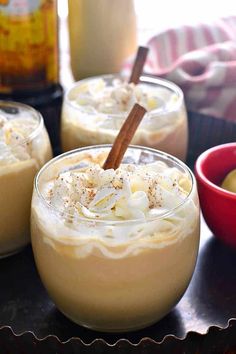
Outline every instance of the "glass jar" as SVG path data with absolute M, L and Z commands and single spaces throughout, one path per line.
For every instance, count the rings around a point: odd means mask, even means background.
M 64 98 L 62 110 L 61 133 L 62 146 L 63 152 L 80 147 L 91 145 L 112 143 L 119 132 L 120 128 L 127 116 L 129 110 L 138 97 L 132 97 L 134 90 L 139 90 L 135 95 L 140 95 L 140 90 L 143 97 L 138 101 L 142 106 L 142 99 L 149 105 L 148 110 L 133 139 L 131 144 L 145 146 L 164 151 L 182 160 L 186 158 L 188 138 L 188 130 L 187 117 L 183 94 L 180 88 L 173 83 L 161 79 L 146 77 L 141 77 L 141 83 L 129 90 L 130 97 L 124 97 L 125 102 L 129 99 L 128 103 L 124 105 L 119 100 L 123 89 L 119 87 L 126 81 L 120 75 L 105 75 L 86 79 L 78 82 L 71 88 L 67 92 Z
M 47 89 L 58 83 L 59 79 L 58 52 L 58 34 L 57 11 L 57 0 L 32 0 L 28 1 L 22 0 L 9 0 L 0 2 L 0 21 L 1 25 L 0 32 L 0 94 L 6 94 L 17 93 L 22 95 L 22 93 L 31 95 L 35 92 Z
M 42 281 L 52 299 L 60 311 L 73 321 L 83 326 L 100 331 L 130 331 L 150 325 L 165 316 L 177 303 L 187 288 L 193 273 L 198 252 L 199 238 L 199 206 L 195 178 L 187 166 L 176 158 L 156 150 L 132 146 L 128 148 L 122 163 L 141 166 L 158 162 L 164 168 L 181 174 L 181 186 L 188 189 L 185 199 L 173 206 L 170 201 L 171 207 L 151 217 L 138 219 L 117 220 L 95 219 L 89 213 L 87 217 L 75 216 L 70 208 L 62 209 L 54 204 L 55 199 L 49 201 L 47 192 L 60 203 L 61 199 L 53 191 L 53 181 L 60 184 L 64 178 L 58 177 L 61 172 L 67 172 L 66 183 L 71 180 L 70 173 L 76 173 L 81 167 L 84 171 L 94 162 L 101 164 L 111 147 L 107 145 L 84 148 L 65 153 L 53 159 L 40 170 L 35 180 L 32 204 L 32 218 L 31 223 L 32 243 L 35 260 Z M 65 206 L 69 204 L 68 195 L 65 189 Z M 187 186 L 183 184 L 183 176 Z
M 69 9 L 68 24 L 69 30 L 71 67 L 75 81 L 90 76 L 99 75 L 109 73 L 119 72 L 125 59 L 134 54 L 137 48 L 136 18 L 133 0 L 68 0 Z
M 28 243 L 30 239 L 30 232 L 29 228 L 30 220 L 30 208 L 33 186 L 33 180 L 36 173 L 46 161 L 52 157 L 50 142 L 44 125 L 42 116 L 35 110 L 29 106 L 14 102 L 6 101 L 0 101 L 0 216 L 0 258 L 9 255 L 18 251 Z

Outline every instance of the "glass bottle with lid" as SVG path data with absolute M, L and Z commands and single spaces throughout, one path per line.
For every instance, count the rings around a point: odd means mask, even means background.
M 57 0 L 0 0 L 0 94 L 9 94 L 18 92 L 22 92 L 32 94 L 32 91 L 38 91 L 50 87 L 58 82 L 58 40 L 57 7 Z
M 134 54 L 137 48 L 137 33 L 135 8 L 133 0 L 68 0 L 69 11 L 68 22 L 70 43 L 71 65 L 72 72 L 75 80 L 79 80 L 85 77 L 118 72 L 121 70 L 122 64 L 130 55 Z

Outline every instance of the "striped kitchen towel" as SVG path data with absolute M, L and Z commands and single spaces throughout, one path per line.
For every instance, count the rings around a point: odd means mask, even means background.
M 214 22 L 206 24 L 202 23 L 194 26 L 185 26 L 174 29 L 169 29 L 156 35 L 149 40 L 147 45 L 150 49 L 144 70 L 144 72 L 162 77 L 174 82 L 183 89 L 187 106 L 189 110 L 200 112 L 204 114 L 236 121 L 236 16 L 218 19 Z M 131 60 L 124 65 L 124 72 L 131 68 L 132 62 Z

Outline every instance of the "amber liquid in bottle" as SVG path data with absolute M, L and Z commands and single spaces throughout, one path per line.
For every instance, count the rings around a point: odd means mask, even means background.
M 56 0 L 0 0 L 0 94 L 23 93 L 30 93 L 44 89 L 49 88 L 58 83 L 58 34 L 57 11 L 57 4 Z

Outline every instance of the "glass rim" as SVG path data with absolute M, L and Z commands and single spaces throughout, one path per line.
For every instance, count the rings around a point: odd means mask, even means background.
M 13 147 L 26 144 L 27 143 L 31 141 L 40 133 L 43 128 L 44 124 L 44 121 L 42 116 L 40 112 L 31 106 L 20 102 L 8 100 L 4 101 L 5 100 L 0 100 L 0 109 L 1 111 L 1 106 L 10 107 L 22 108 L 27 111 L 33 114 L 32 115 L 33 117 L 37 119 L 37 123 L 38 123 L 35 129 L 33 129 L 31 133 L 25 138 L 21 141 L 13 145 L 10 145 Z M 2 114 L 5 118 L 5 114 L 0 112 L 0 116 Z
M 136 145 L 130 145 L 128 149 L 131 149 L 147 151 L 161 157 L 164 157 L 173 162 L 182 168 L 189 175 L 191 182 L 191 189 L 184 199 L 175 207 L 161 214 L 151 217 L 143 219 L 117 220 L 92 219 L 80 216 L 77 217 L 77 221 L 89 223 L 96 223 L 104 225 L 119 225 L 140 223 L 149 221 L 153 221 L 165 218 L 171 215 L 176 211 L 182 207 L 192 196 L 196 183 L 194 175 L 190 168 L 184 163 L 178 159 L 171 155 L 161 151 L 150 148 L 145 147 Z M 96 145 L 79 148 L 61 154 L 54 158 L 50 160 L 39 170 L 34 179 L 34 188 L 40 200 L 42 200 L 44 204 L 58 214 L 62 214 L 68 217 L 72 216 L 71 214 L 62 210 L 55 208 L 53 205 L 49 204 L 39 189 L 39 180 L 41 176 L 45 173 L 48 168 L 55 163 L 66 158 L 87 150 L 99 150 L 111 148 L 112 144 L 104 144 L 102 145 Z
M 184 96 L 183 92 L 179 86 L 172 82 L 168 80 L 152 75 L 147 75 L 145 74 L 140 77 L 140 84 L 146 84 L 159 85 L 159 87 L 163 87 L 168 89 L 177 95 L 178 99 L 170 108 L 158 108 L 147 112 L 144 117 L 148 117 L 157 116 L 157 117 L 161 114 L 166 114 L 177 111 L 181 106 L 184 102 Z M 126 75 L 122 75 L 122 73 L 115 73 L 113 74 L 107 74 L 94 76 L 90 77 L 77 81 L 70 87 L 66 90 L 64 98 L 64 103 L 68 104 L 72 108 L 87 114 L 88 116 L 92 116 L 95 114 L 105 115 L 114 118 L 119 118 L 127 116 L 128 112 L 115 113 L 93 112 L 88 112 L 82 109 L 83 106 L 75 104 L 68 98 L 70 92 L 78 86 L 82 84 L 92 80 L 101 78 L 105 79 L 119 78 L 123 79 L 127 77 Z

